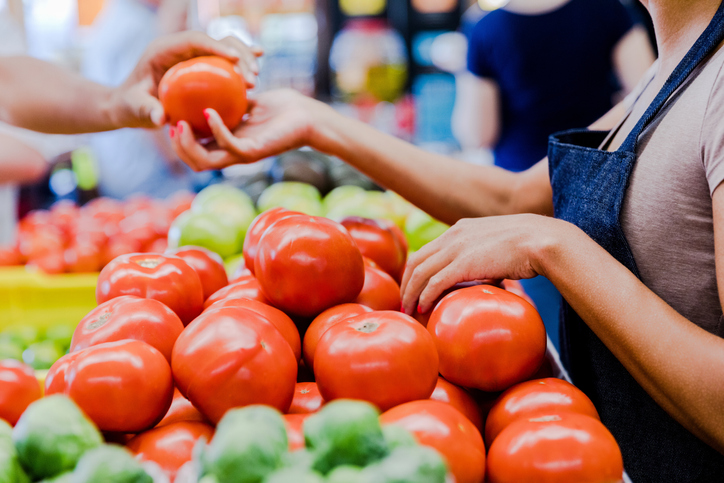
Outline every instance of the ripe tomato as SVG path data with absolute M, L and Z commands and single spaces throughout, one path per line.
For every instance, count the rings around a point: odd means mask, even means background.
M 101 249 L 98 245 L 91 243 L 76 241 L 67 248 L 64 253 L 64 260 L 67 271 L 72 273 L 95 272 L 102 268 L 103 260 L 103 254 Z
M 371 219 L 353 216 L 344 219 L 340 222 L 347 229 L 359 248 L 363 256 L 371 259 L 376 263 L 398 283 L 401 281 L 407 258 L 407 246 L 405 241 L 398 236 L 399 231 L 392 228 L 395 224 L 390 221 Z
M 353 239 L 342 225 L 325 218 L 298 215 L 276 221 L 264 234 L 259 242 L 254 271 L 264 294 L 272 304 L 288 313 L 305 317 L 315 316 L 334 305 L 354 301 L 364 286 L 364 265 L 362 256 Z
M 205 300 L 220 289 L 228 285 L 228 278 L 224 267 L 223 260 L 219 255 L 203 247 L 185 246 L 167 251 L 167 253 L 181 258 L 196 271 L 199 276 L 203 288 L 204 300 Z
M 523 382 L 508 389 L 497 399 L 490 411 L 485 426 L 485 441 L 489 447 L 500 432 L 513 422 L 519 419 L 527 419 L 542 416 L 558 415 L 563 412 L 573 412 L 590 416 L 599 420 L 599 416 L 591 400 L 580 390 L 566 381 L 554 378 L 548 378 Z
M 143 431 L 156 425 L 169 409 L 173 394 L 173 378 L 168 362 L 158 350 L 142 341 L 134 340 L 123 340 L 99 344 L 65 356 L 58 360 L 51 368 L 46 379 L 46 394 L 62 393 L 70 397 L 102 431 L 131 433 Z
M 327 401 L 342 398 L 359 399 L 371 402 L 383 411 L 400 404 L 410 401 L 429 398 L 434 390 L 438 376 L 438 358 L 432 339 L 423 327 L 412 318 L 399 312 L 382 311 L 365 314 L 349 319 L 330 328 L 323 334 L 317 346 L 314 358 L 314 372 L 321 395 Z
M 443 377 L 438 377 L 437 384 L 430 399 L 450 404 L 457 409 L 471 421 L 478 431 L 482 432 L 482 419 L 480 411 L 477 404 L 472 396 L 465 390 L 447 381 Z
M 292 211 L 282 207 L 277 207 L 268 210 L 260 214 L 253 220 L 246 233 L 243 245 L 243 251 L 244 265 L 248 268 L 252 275 L 254 274 L 254 262 L 258 247 L 259 241 L 267 228 L 280 219 L 303 214 L 298 212 Z
M 257 279 L 252 276 L 248 276 L 222 288 L 207 298 L 204 304 L 204 310 L 213 304 L 223 299 L 235 299 L 242 298 L 255 300 L 265 304 L 269 304 L 269 302 L 262 292 Z
M 27 407 L 33 402 L 41 398 L 42 394 L 40 384 L 36 378 L 32 368 L 18 361 L 10 359 L 0 361 L 0 419 L 7 421 L 10 425 L 14 426 Z
M 208 442 L 213 438 L 214 428 L 206 423 L 182 421 L 151 429 L 137 435 L 127 443 L 128 449 L 136 455 L 138 460 L 156 462 L 168 477 L 170 481 L 174 481 L 176 474 L 181 466 L 192 459 L 193 448 L 199 439 L 203 438 Z
M 61 252 L 64 250 L 65 240 L 64 236 L 61 230 L 54 226 L 49 224 L 43 225 L 33 225 L 26 229 L 21 229 L 18 234 L 18 249 L 21 255 L 26 259 L 39 259 L 51 253 Z
M 440 374 L 449 381 L 464 387 L 471 387 L 490 392 L 504 390 L 516 383 L 527 379 L 535 373 L 544 361 L 547 338 L 542 320 L 536 310 L 527 302 L 518 296 L 499 288 L 488 285 L 478 285 L 461 289 L 447 295 L 437 306 L 431 315 L 427 329 L 433 337 L 440 359 Z
M 482 483 L 485 473 L 485 449 L 481 435 L 472 423 L 461 413 L 451 405 L 439 401 L 427 400 L 408 402 L 393 408 L 381 415 L 380 420 L 383 425 L 397 425 L 411 432 L 419 444 L 434 447 L 447 461 L 449 470 L 454 475 L 456 483 Z M 538 481 L 521 479 L 519 483 L 525 481 Z
M 208 422 L 203 416 L 181 393 L 178 388 L 174 388 L 172 403 L 163 419 L 156 425 L 156 428 L 183 421 L 194 422 Z
M 207 311 L 190 324 L 178 338 L 173 350 L 172 362 L 173 372 L 179 389 L 213 424 L 217 423 L 228 409 L 253 404 L 267 404 L 284 412 L 288 410 L 293 398 L 297 372 L 297 361 L 291 348 L 279 332 L 266 318 L 250 310 L 238 307 L 224 307 Z
M 175 124 L 182 120 L 187 121 L 196 133 L 202 135 L 210 135 L 211 131 L 205 118 L 203 111 L 209 107 L 217 111 L 228 128 L 233 129 L 240 123 L 247 109 L 246 88 L 244 79 L 235 70 L 233 64 L 224 58 L 213 56 L 201 56 L 177 64 L 167 71 L 160 81 L 158 88 L 159 98 L 171 123 Z
M 315 382 L 298 382 L 295 387 L 294 398 L 288 412 L 290 414 L 302 414 L 313 413 L 319 410 L 324 403 L 324 401 Z
M 156 300 L 130 296 L 121 296 L 112 299 L 100 305 L 87 314 L 80 322 L 74 332 L 70 347 L 70 352 L 75 352 L 101 343 L 117 341 L 127 339 L 134 339 L 143 341 L 154 347 L 161 352 L 170 364 L 173 346 L 184 327 L 177 315 L 164 304 Z
M 557 416 L 520 419 L 512 423 L 497 436 L 489 451 L 487 481 L 491 483 L 515 483 L 525 481 L 532 481 L 544 483 L 562 481 L 600 483 L 618 482 L 622 480 L 623 472 L 623 464 L 620 450 L 614 438 L 601 422 L 589 416 L 573 413 L 563 413 Z
M 136 241 L 121 235 L 116 235 L 109 239 L 107 244 L 103 252 L 103 265 L 106 265 L 119 256 L 130 254 L 137 252 L 141 249 L 141 245 Z
M 172 220 L 174 219 L 182 213 L 190 209 L 195 195 L 188 191 L 181 190 L 172 195 L 165 200 L 165 205 L 169 209 Z
M 355 301 L 356 303 L 367 306 L 375 310 L 386 310 L 399 311 L 401 306 L 400 288 L 393 278 L 385 272 L 366 264 L 364 285 L 362 290 Z
M 22 257 L 16 247 L 12 246 L 0 246 L 0 266 L 7 266 L 22 265 Z
M 147 253 L 164 253 L 168 248 L 168 240 L 165 238 L 158 238 L 147 247 Z
M 64 273 L 66 268 L 64 256 L 64 251 L 58 251 L 56 252 L 51 252 L 37 258 L 29 258 L 27 265 L 29 267 L 38 269 L 47 274 L 57 274 Z
M 257 313 L 261 315 L 274 325 L 289 344 L 292 349 L 297 360 L 301 360 L 301 341 L 298 329 L 291 318 L 278 309 L 253 299 L 241 298 L 224 298 L 213 304 L 205 310 L 212 310 L 216 308 L 227 307 L 239 307 L 247 309 Z
M 304 449 L 305 445 L 305 439 L 303 431 L 303 425 L 304 421 L 311 413 L 307 413 L 305 414 L 285 414 L 284 416 L 289 444 L 289 451 L 291 452 Z
M 185 261 L 177 257 L 157 254 L 142 254 L 136 253 L 119 256 L 108 264 L 100 273 L 96 289 L 96 299 L 99 304 L 122 295 L 131 295 L 158 300 L 173 310 L 185 325 L 201 313 L 203 306 L 203 290 L 199 276 Z
M 303 347 L 304 360 L 307 367 L 312 371 L 314 366 L 314 355 L 319 341 L 323 334 L 331 327 L 347 319 L 366 313 L 372 312 L 372 309 L 366 306 L 358 304 L 342 304 L 326 310 L 316 317 L 309 326 L 304 336 Z

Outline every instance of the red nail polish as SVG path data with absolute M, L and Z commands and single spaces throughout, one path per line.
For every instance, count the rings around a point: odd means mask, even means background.
M 400 311 L 404 313 L 404 306 L 401 302 Z
M 203 112 L 204 116 L 208 122 L 210 115 L 207 109 L 206 108 Z
M 171 127 L 169 130 L 169 134 L 172 139 L 175 137 L 176 131 L 174 127 Z
M 418 304 L 417 307 L 417 312 L 420 314 L 422 314 L 422 309 L 421 305 Z
M 178 132 L 179 136 L 183 131 L 183 126 L 180 121 L 177 125 Z

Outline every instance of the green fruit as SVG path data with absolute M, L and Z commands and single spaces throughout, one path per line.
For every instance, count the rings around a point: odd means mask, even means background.
M 31 344 L 23 353 L 22 356 L 23 361 L 34 369 L 39 370 L 49 369 L 57 360 L 65 354 L 65 351 L 60 348 L 55 342 L 47 340 Z
M 385 198 L 389 199 L 389 205 L 391 210 L 394 215 L 395 219 L 394 221 L 402 228 L 404 225 L 406 219 L 417 207 L 398 194 L 393 191 L 389 190 L 384 193 Z
M 339 202 L 327 212 L 326 216 L 331 219 L 338 221 L 349 216 L 356 216 L 373 219 L 392 219 L 392 213 L 389 202 L 381 192 L 370 191 L 365 193 L 365 197 L 359 197 L 349 198 L 343 201 Z
M 128 450 L 120 446 L 110 445 L 103 445 L 86 452 L 80 460 L 72 474 L 72 483 L 153 483 L 152 477 L 146 473 L 141 465 Z
M 208 187 L 201 191 L 194 199 L 191 206 L 191 211 L 199 213 L 212 213 L 218 215 L 228 224 L 244 231 L 244 234 L 257 214 L 253 201 L 246 193 L 232 186 L 223 184 L 217 184 Z
M 326 480 L 318 473 L 313 471 L 306 471 L 293 468 L 283 468 L 268 475 L 263 481 L 265 483 L 322 483 Z
M 361 483 L 445 483 L 447 470 L 444 461 L 437 451 L 427 446 L 400 447 L 392 452 L 389 456 L 375 464 L 368 466 L 362 473 Z
M 345 204 L 350 202 L 347 200 L 355 200 L 361 202 L 366 198 L 366 191 L 361 187 L 354 185 L 344 185 L 336 188 L 329 192 L 324 198 L 323 205 L 325 213 L 329 212 L 332 209 L 339 204 L 345 203 Z M 352 202 L 353 205 L 355 201 Z
M 0 483 L 29 483 L 30 480 L 23 470 L 18 460 L 18 456 L 12 440 L 12 428 L 5 420 L 0 419 Z
M 334 469 L 327 475 L 326 482 L 329 483 L 362 483 L 362 468 L 356 466 L 346 465 L 339 466 Z
M 225 259 L 224 264 L 225 270 L 229 279 L 234 275 L 239 267 L 243 266 L 245 262 L 242 254 L 237 254 L 239 255 L 234 255 Z
M 22 360 L 23 347 L 16 342 L 12 340 L 8 339 L 2 340 L 0 338 L 0 360 L 9 359 Z
M 254 405 L 242 408 L 229 410 L 218 424 L 213 439 L 203 450 L 200 456 L 202 475 L 214 475 L 219 483 L 259 483 L 269 474 L 282 467 L 282 458 L 288 449 L 288 441 L 283 417 L 278 411 L 268 406 Z
M 389 450 L 393 450 L 399 447 L 417 446 L 417 442 L 411 433 L 402 427 L 395 425 L 387 425 L 382 428 L 384 439 L 388 446 Z
M 178 216 L 172 224 L 168 235 L 169 247 L 174 248 L 190 245 L 205 247 L 225 258 L 238 254 L 242 251 L 244 238 L 247 226 L 243 227 L 229 222 L 220 215 L 213 213 L 200 213 L 189 210 Z
M 365 466 L 384 457 L 387 453 L 387 448 L 378 418 L 379 414 L 377 409 L 372 405 L 366 402 L 349 400 L 336 400 L 326 405 L 318 412 L 306 419 L 303 426 L 306 445 L 314 454 L 315 459 L 314 468 L 322 473 L 326 474 L 337 466 L 346 464 L 360 466 Z
M 65 352 L 69 349 L 74 331 L 73 327 L 63 324 L 59 324 L 51 327 L 46 330 L 43 339 L 54 342 Z
M 72 470 L 85 452 L 102 445 L 102 437 L 98 430 L 85 416 L 72 400 L 63 395 L 51 395 L 32 403 L 23 414 L 13 430 L 12 438 L 18 452 L 19 460 L 23 467 L 34 480 L 56 476 L 62 472 Z
M 409 243 L 410 251 L 416 251 L 426 244 L 443 234 L 450 226 L 436 220 L 426 213 L 421 210 L 416 209 L 406 218 L 404 231 Z
M 51 478 L 42 480 L 38 483 L 74 483 L 75 481 L 73 476 L 73 472 L 66 472 Z
M 12 326 L 5 329 L 0 333 L 0 340 L 10 341 L 15 343 L 25 349 L 31 344 L 39 340 L 39 330 L 33 326 L 25 325 L 15 325 L 17 326 Z
M 301 471 L 311 470 L 314 463 L 314 456 L 308 449 L 301 449 L 296 451 L 284 454 L 282 458 L 283 467 L 294 468 Z
M 316 187 L 305 183 L 297 182 L 281 182 L 272 185 L 265 189 L 259 197 L 257 205 L 261 213 L 272 208 L 279 207 L 301 212 L 313 216 L 321 216 L 324 210 L 322 205 L 321 196 Z

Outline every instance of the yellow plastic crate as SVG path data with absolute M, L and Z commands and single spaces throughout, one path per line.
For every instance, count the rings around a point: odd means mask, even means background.
M 40 272 L 27 270 L 23 267 L 1 267 L 0 272 L 0 330 L 13 325 L 29 325 L 42 329 L 61 324 L 73 327 L 91 310 L 97 306 L 95 299 L 95 290 L 98 274 L 75 274 L 47 275 Z

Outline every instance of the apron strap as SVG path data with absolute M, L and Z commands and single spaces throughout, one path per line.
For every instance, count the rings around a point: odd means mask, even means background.
M 722 2 L 710 23 L 704 31 L 674 70 L 654 100 L 637 123 L 621 146 L 622 151 L 635 152 L 637 141 L 639 136 L 652 120 L 660 111 L 670 97 L 686 80 L 691 73 L 724 39 L 724 2 Z

